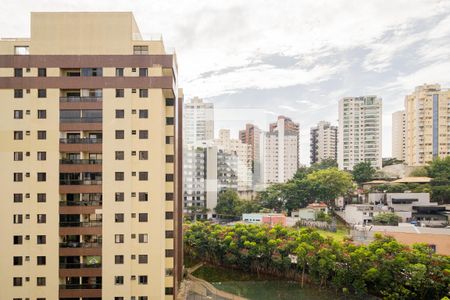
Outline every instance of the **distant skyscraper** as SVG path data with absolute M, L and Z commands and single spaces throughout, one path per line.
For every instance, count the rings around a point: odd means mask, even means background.
M 331 126 L 329 122 L 320 121 L 316 127 L 312 127 L 310 133 L 310 140 L 311 164 L 320 162 L 325 159 L 332 159 L 337 161 L 337 126 Z
M 243 144 L 244 143 L 250 145 L 252 153 L 252 165 L 253 181 L 253 185 L 261 183 L 261 176 L 262 178 L 261 172 L 260 151 L 261 131 L 256 125 L 250 124 L 246 124 L 246 128 L 239 131 L 239 138 Z
M 190 103 L 185 103 L 184 110 L 184 145 L 195 144 L 199 142 L 208 141 L 212 141 L 214 138 L 214 107 L 213 103 L 208 103 L 199 98 L 195 97 L 191 101 Z
M 427 85 L 417 86 L 413 93 L 405 97 L 406 129 L 406 155 L 405 160 L 408 165 L 417 166 L 423 165 L 438 157 L 444 157 L 450 155 L 450 132 L 449 128 L 450 120 L 450 90 L 441 90 L 441 86 L 437 84 Z
M 406 116 L 405 111 L 397 111 L 392 114 L 392 157 L 402 161 L 405 160 L 406 144 Z
M 176 86 L 177 69 L 176 56 L 166 53 L 162 40 L 143 40 L 132 13 L 127 12 L 31 13 L 31 38 L 0 39 L 0 97 L 3 106 L 0 112 L 0 145 L 1 177 L 0 242 L 1 247 L 0 268 L 1 299 L 175 299 L 182 276 L 182 264 L 181 151 L 182 92 Z
M 269 132 L 263 134 L 261 157 L 263 172 L 263 182 L 268 183 L 285 182 L 293 177 L 293 176 L 299 167 L 299 124 L 284 116 L 279 116 L 277 122 L 270 124 Z
M 338 165 L 340 169 L 348 170 L 352 170 L 354 165 L 366 161 L 370 162 L 374 168 L 382 168 L 382 99 L 375 96 L 362 96 L 360 97 L 347 97 L 340 100 L 339 105 Z

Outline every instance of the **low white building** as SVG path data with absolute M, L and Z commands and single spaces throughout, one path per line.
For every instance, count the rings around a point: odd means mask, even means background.
M 346 206 L 344 212 L 343 217 L 347 223 L 354 225 L 364 225 L 371 224 L 373 218 L 380 213 L 390 212 L 387 206 L 376 205 L 364 204 L 352 204 Z
M 291 216 L 295 219 L 311 220 L 315 220 L 317 215 L 320 212 L 324 212 L 326 215 L 328 212 L 328 208 L 326 204 L 322 202 L 320 203 L 313 203 L 309 204 L 306 208 L 299 209 L 296 211 L 292 211 Z

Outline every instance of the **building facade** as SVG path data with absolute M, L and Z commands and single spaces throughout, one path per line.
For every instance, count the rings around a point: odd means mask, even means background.
M 184 110 L 184 122 L 183 126 L 184 130 L 184 135 L 185 137 L 184 142 L 186 145 L 191 144 L 197 144 L 206 141 L 212 141 L 214 138 L 214 107 L 213 103 L 208 103 L 197 97 L 194 97 L 189 103 L 185 103 Z
M 370 162 L 372 166 L 378 169 L 382 168 L 382 99 L 375 96 L 364 96 L 360 97 L 347 97 L 340 100 L 339 104 L 338 165 L 340 169 L 347 170 L 352 170 L 353 166 L 361 162 Z
M 262 178 L 261 171 L 260 151 L 261 145 L 260 147 L 261 141 L 261 131 L 256 125 L 250 124 L 246 124 L 246 128 L 239 131 L 239 138 L 241 142 L 245 144 L 250 145 L 252 153 L 252 163 L 253 185 L 261 183 L 261 176 Z
M 310 158 L 311 164 L 318 163 L 325 159 L 332 159 L 337 161 L 337 126 L 333 126 L 328 122 L 320 121 L 316 127 L 312 127 L 310 131 L 310 151 L 311 153 Z
M 139 300 L 160 299 L 174 299 L 181 278 L 182 264 L 181 150 L 182 94 L 177 87 L 177 65 L 175 56 L 166 53 L 162 40 L 151 41 L 143 40 L 132 13 L 31 13 L 31 38 L 0 40 L 0 97 L 3 101 L 0 154 L 4 168 L 0 171 L 3 180 L 0 196 L 3 200 L 0 216 L 2 254 L 0 261 L 0 283 L 3 288 L 2 299 L 133 299 Z
M 407 164 L 413 166 L 421 166 L 426 164 L 438 157 L 442 158 L 450 155 L 450 131 L 449 127 L 450 117 L 450 90 L 442 90 L 439 84 L 434 84 L 428 85 L 417 86 L 414 92 L 405 98 L 406 128 L 406 155 L 405 159 Z
M 402 161 L 405 160 L 406 144 L 406 116 L 405 111 L 397 111 L 392 114 L 392 157 Z
M 263 134 L 261 154 L 262 159 L 263 181 L 265 183 L 280 183 L 285 182 L 292 178 L 299 167 L 299 132 L 300 128 L 298 123 L 294 123 L 291 119 L 283 116 L 279 116 L 277 122 L 270 124 L 269 132 Z

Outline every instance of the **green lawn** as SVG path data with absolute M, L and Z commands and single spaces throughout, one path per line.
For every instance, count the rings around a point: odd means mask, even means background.
M 324 230 L 317 229 L 317 233 L 318 231 L 322 236 L 327 237 L 331 237 L 336 240 L 339 241 L 341 241 L 349 234 L 347 230 L 342 228 L 338 228 L 337 232 L 332 232 Z

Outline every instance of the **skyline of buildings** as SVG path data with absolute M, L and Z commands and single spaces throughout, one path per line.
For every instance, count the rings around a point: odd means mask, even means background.
M 310 132 L 310 164 L 318 163 L 326 159 L 332 159 L 337 161 L 337 156 L 338 126 L 332 126 L 329 122 L 325 121 L 319 121 L 316 127 L 311 127 Z
M 31 38 L 0 40 L 0 94 L 5 108 L 0 111 L 2 139 L 0 157 L 4 167 L 0 172 L 3 182 L 0 197 L 4 199 L 0 215 L 2 254 L 0 261 L 0 282 L 3 288 L 2 299 L 134 299 L 138 300 L 175 299 L 182 274 L 181 146 L 182 91 L 177 88 L 177 64 L 175 55 L 166 53 L 162 40 L 143 41 L 132 13 L 31 13 Z

